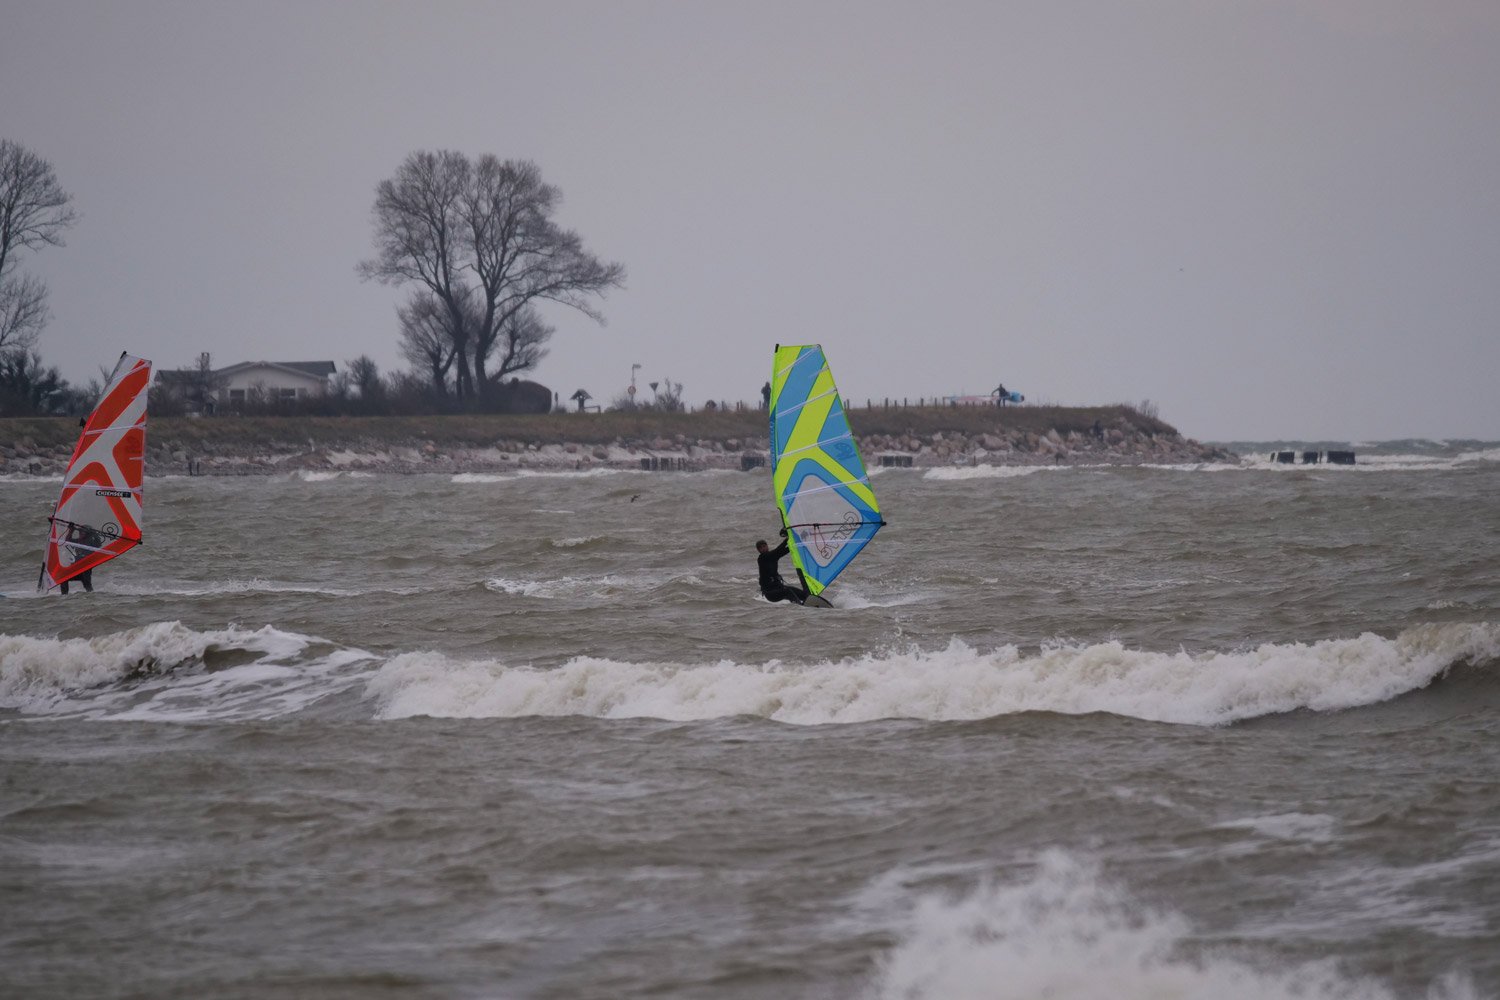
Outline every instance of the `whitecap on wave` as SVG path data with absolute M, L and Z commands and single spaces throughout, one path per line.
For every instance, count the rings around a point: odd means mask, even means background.
M 875 608 L 887 608 L 918 604 L 931 600 L 938 595 L 926 591 L 916 590 L 909 590 L 878 598 L 868 597 L 854 585 L 841 583 L 838 593 L 836 607 L 843 610 L 857 610 Z
M 553 539 L 549 541 L 553 548 L 573 548 L 587 545 L 590 543 L 601 540 L 604 536 L 594 535 Z
M 134 596 L 212 596 L 230 594 L 276 593 L 310 594 L 345 597 L 358 595 L 362 591 L 327 587 L 314 584 L 274 581 L 260 578 L 194 582 L 166 580 L 144 584 L 119 583 L 109 586 L 109 592 Z
M 618 593 L 637 593 L 675 583 L 700 586 L 702 582 L 698 577 L 665 570 L 615 574 L 551 577 L 544 579 L 520 579 L 497 577 L 486 579 L 483 586 L 492 592 L 539 599 L 584 598 L 603 601 L 613 599 Z M 596 539 L 592 538 L 554 540 L 553 545 L 564 547 L 583 545 Z
M 579 470 L 572 469 L 562 470 L 520 469 L 508 472 L 496 473 L 457 473 L 452 476 L 451 481 L 458 484 L 483 484 L 512 482 L 520 480 L 542 478 L 569 479 L 585 479 L 634 473 L 639 470 L 617 469 L 606 466 Z
M 1238 829 L 1247 830 L 1264 837 L 1276 840 L 1324 843 L 1333 840 L 1337 830 L 1337 822 L 1334 817 L 1324 814 L 1285 813 L 1272 815 L 1247 817 L 1217 824 L 1222 829 Z
M 284 481 L 299 481 L 313 483 L 329 482 L 339 480 L 368 479 L 375 478 L 375 474 L 370 472 L 350 470 L 317 470 L 301 469 L 272 477 Z
M 370 679 L 367 690 L 381 716 L 504 717 L 541 716 L 645 717 L 682 721 L 751 715 L 801 725 L 856 723 L 895 717 L 939 721 L 981 719 L 1022 712 L 1107 713 L 1159 722 L 1211 726 L 1302 709 L 1332 711 L 1379 703 L 1427 685 L 1459 662 L 1483 663 L 1500 659 L 1500 625 L 1462 624 L 1423 625 L 1389 639 L 1372 634 L 1305 644 L 1270 644 L 1235 652 L 1163 653 L 1128 649 L 1116 641 L 1090 645 L 1056 645 L 1026 655 L 1011 645 L 984 653 L 955 639 L 943 650 L 903 649 L 820 663 L 635 663 L 581 656 L 553 669 L 454 659 L 437 652 L 413 652 L 392 658 Z
M 857 900 L 867 919 L 891 924 L 897 944 L 881 959 L 866 996 L 876 1000 L 1025 1000 L 1043 996 L 1059 1000 L 1154 1000 L 1161 997 L 1210 998 L 1221 1000 L 1329 1000 L 1358 997 L 1368 1000 L 1394 1000 L 1399 995 L 1377 981 L 1352 977 L 1331 960 L 1288 965 L 1279 960 L 1258 965 L 1242 953 L 1231 956 L 1195 948 L 1195 930 L 1183 915 L 1146 906 L 1104 876 L 1097 862 L 1058 851 L 1042 853 L 1029 876 L 1014 880 L 985 877 L 967 891 L 912 891 L 907 882 L 922 873 L 914 869 L 896 870 L 865 889 Z M 1436 984 L 1425 994 L 1430 1000 L 1474 1000 L 1472 982 L 1453 975 Z
M 983 464 L 974 466 L 936 467 L 928 469 L 923 473 L 922 479 L 932 481 L 960 481 L 965 480 L 1021 477 L 1043 472 L 1071 471 L 1082 468 L 1095 468 L 1096 466 L 1028 465 L 996 465 Z
M 372 654 L 359 649 L 339 648 L 315 638 L 266 627 L 256 630 L 231 627 L 220 630 L 196 630 L 172 620 L 88 639 L 61 639 L 0 635 L 0 707 L 29 716 L 162 721 L 192 721 L 206 719 L 265 719 L 296 712 L 339 689 L 356 683 L 358 673 L 345 668 L 373 660 Z
M 371 587 L 358 589 L 333 587 L 315 583 L 271 580 L 257 577 L 204 581 L 163 580 L 144 583 L 114 581 L 97 589 L 95 593 L 100 597 L 115 595 L 138 597 L 209 597 L 223 595 L 262 594 L 302 594 L 346 598 L 375 593 L 406 595 L 422 593 L 430 588 L 412 587 Z M 29 596 L 18 593 L 10 596 Z
M 1319 463 L 1310 465 L 1299 463 L 1282 463 L 1274 461 L 1268 454 L 1257 454 L 1246 456 L 1241 465 L 1223 467 L 1241 470 L 1279 472 L 1283 473 L 1316 471 L 1343 474 L 1426 471 L 1444 471 L 1484 464 L 1500 462 L 1500 448 L 1468 451 L 1448 456 L 1414 453 L 1358 453 L 1354 465 Z
M 19 484 L 23 485 L 40 484 L 61 484 L 63 480 L 61 474 L 44 476 L 19 473 L 0 474 L 0 484 Z

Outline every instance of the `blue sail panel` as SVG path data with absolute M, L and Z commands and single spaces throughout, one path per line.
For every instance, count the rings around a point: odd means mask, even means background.
M 823 351 L 819 345 L 777 347 L 773 372 L 770 412 L 773 492 L 791 543 L 791 555 L 810 593 L 819 593 L 847 568 L 884 523 Z

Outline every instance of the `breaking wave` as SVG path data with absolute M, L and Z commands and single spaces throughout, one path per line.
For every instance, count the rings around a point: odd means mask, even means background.
M 1131 650 L 1116 642 L 1088 645 L 1057 645 L 1026 655 L 1011 645 L 985 653 L 956 640 L 940 651 L 909 649 L 812 664 L 635 663 L 581 656 L 551 670 L 487 661 L 462 661 L 433 651 L 402 654 L 385 663 L 366 686 L 381 718 L 543 716 L 642 717 L 681 721 L 752 715 L 797 725 L 853 723 L 894 718 L 940 721 L 981 719 L 1022 712 L 1107 713 L 1158 722 L 1212 726 L 1301 709 L 1331 711 L 1379 703 L 1423 687 L 1460 662 L 1487 663 L 1500 657 L 1500 626 L 1485 624 L 1422 625 L 1389 639 L 1372 634 L 1305 644 L 1271 644 L 1236 652 L 1165 653 Z
M 345 668 L 372 659 L 371 654 L 266 626 L 256 630 L 233 627 L 199 632 L 175 621 L 157 623 L 88 639 L 61 639 L 0 635 L 0 710 L 12 710 L 28 716 L 164 721 L 194 721 L 206 719 L 266 719 L 294 713 L 356 680 Z
M 1472 664 L 1486 682 L 1500 654 L 1500 626 L 1485 623 L 1422 625 L 1388 639 L 1373 634 L 1310 643 L 1270 644 L 1234 652 L 1164 653 L 1128 649 L 1117 642 L 1051 646 L 1025 654 L 1012 645 L 981 652 L 955 639 L 942 649 L 908 648 L 819 663 L 644 663 L 580 656 L 549 670 L 424 650 L 385 656 L 274 628 L 196 630 L 175 622 L 161 622 L 86 640 L 0 635 L 0 711 L 28 716 L 179 720 L 273 718 L 300 710 L 331 694 L 351 689 L 362 695 L 364 713 L 384 720 L 413 717 L 496 718 L 567 716 L 693 721 L 748 716 L 796 725 L 851 724 L 885 719 L 976 720 L 1027 712 L 1105 713 L 1157 722 L 1202 726 L 1222 725 L 1300 709 L 1324 712 L 1378 704 L 1426 686 L 1460 663 Z
M 1290 965 L 1278 959 L 1259 962 L 1246 953 L 1231 954 L 1202 947 L 1185 916 L 1144 906 L 1102 875 L 1099 864 L 1055 850 L 1042 854 L 1029 877 L 1009 882 L 987 878 L 966 892 L 912 892 L 902 883 L 915 873 L 897 870 L 865 890 L 859 900 L 864 910 L 899 912 L 895 947 L 881 958 L 867 996 L 874 1000 L 1024 1000 L 1043 996 L 1057 1000 L 1132 999 L 1175 997 L 1223 1000 L 1329 1000 L 1358 997 L 1368 1000 L 1392 1000 L 1401 995 L 1378 981 L 1351 976 L 1331 960 Z M 1470 980 L 1454 975 L 1432 985 L 1425 994 L 1429 1000 L 1475 1000 L 1477 995 Z

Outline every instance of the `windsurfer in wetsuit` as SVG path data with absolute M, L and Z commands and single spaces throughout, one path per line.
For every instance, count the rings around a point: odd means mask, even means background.
M 758 540 L 755 547 L 758 553 L 759 581 L 761 593 L 768 601 L 775 602 L 786 600 L 803 605 L 809 593 L 805 590 L 789 586 L 779 575 L 778 560 L 789 553 L 789 543 L 786 538 L 787 533 L 784 527 L 780 533 L 783 540 L 777 548 L 771 550 L 765 540 Z
M 69 545 L 76 559 L 89 553 L 92 548 L 96 548 L 102 544 L 103 540 L 98 533 L 84 525 L 70 524 L 64 543 L 78 543 L 86 548 Z M 88 592 L 92 592 L 92 567 L 73 578 Z M 69 581 L 64 580 L 60 585 L 60 593 L 66 596 L 69 592 Z

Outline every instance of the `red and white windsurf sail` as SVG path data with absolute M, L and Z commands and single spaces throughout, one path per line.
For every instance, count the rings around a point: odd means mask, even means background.
M 152 362 L 123 353 L 96 407 L 88 417 L 64 477 L 61 495 L 50 520 L 50 530 L 38 590 L 50 589 L 124 553 L 142 542 L 142 491 L 147 399 Z

